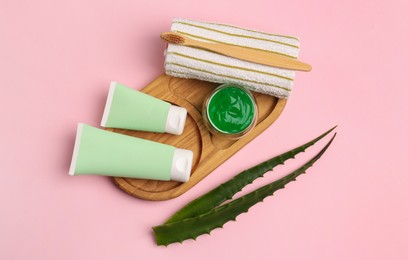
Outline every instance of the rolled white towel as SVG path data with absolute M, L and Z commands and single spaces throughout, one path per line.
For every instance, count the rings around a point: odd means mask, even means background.
M 290 94 L 295 74 L 293 70 L 282 69 L 274 67 L 241 60 L 201 49 L 174 44 L 169 44 L 165 53 L 165 73 L 170 76 L 203 80 L 218 83 L 233 83 L 244 86 L 253 91 L 271 95 L 281 98 L 288 98 Z M 227 44 L 277 53 L 294 58 L 298 58 L 299 48 L 299 38 L 288 36 L 271 34 L 237 27 L 228 25 L 196 21 L 176 18 L 172 21 L 171 31 L 175 31 L 197 40 L 215 43 L 219 42 Z

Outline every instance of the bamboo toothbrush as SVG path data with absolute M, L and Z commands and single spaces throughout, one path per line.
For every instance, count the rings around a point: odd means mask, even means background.
M 250 49 L 242 47 L 232 46 L 226 44 L 218 43 L 209 43 L 196 40 L 193 39 L 176 32 L 166 32 L 161 34 L 161 38 L 167 42 L 186 46 L 199 48 L 207 50 L 227 56 L 236 58 L 256 63 L 287 69 L 303 71 L 309 71 L 312 69 L 311 65 L 307 64 L 296 59 L 273 53 L 257 50 Z

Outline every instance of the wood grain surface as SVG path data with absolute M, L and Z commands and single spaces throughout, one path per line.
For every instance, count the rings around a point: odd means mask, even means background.
M 187 183 L 182 183 L 174 181 L 161 181 L 114 177 L 114 183 L 122 190 L 135 197 L 147 200 L 166 200 L 174 198 L 186 192 L 208 175 L 216 168 L 270 126 L 279 116 L 285 107 L 286 99 L 279 99 L 271 96 L 253 92 L 257 102 L 259 115 L 256 127 L 248 134 L 242 138 L 237 140 L 230 140 L 212 135 L 205 126 L 201 113 L 201 109 L 203 102 L 207 95 L 219 85 L 208 82 L 190 79 L 184 79 L 161 75 L 143 89 L 141 91 L 176 105 L 186 108 L 188 112 L 185 128 L 183 134 L 179 136 L 163 133 L 155 133 L 118 129 L 106 128 L 109 130 L 119 133 L 151 140 L 175 146 L 175 147 L 192 150 L 194 154 L 193 161 L 192 174 L 190 179 Z

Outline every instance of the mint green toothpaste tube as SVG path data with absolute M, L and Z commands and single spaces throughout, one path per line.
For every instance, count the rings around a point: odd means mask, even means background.
M 155 132 L 164 133 L 164 132 L 177 135 L 181 135 L 184 128 L 187 114 L 187 110 L 184 108 L 172 105 L 169 103 L 144 93 L 127 87 L 121 84 L 115 82 L 111 82 L 107 100 L 102 119 L 101 126 L 106 127 Z
M 172 146 L 138 138 L 103 130 L 80 123 L 78 125 L 73 155 L 69 172 L 70 175 L 81 175 L 92 174 L 110 176 L 162 180 L 173 180 L 181 182 L 185 182 L 189 180 L 192 164 L 193 156 L 193 152 L 189 150 L 179 149 Z

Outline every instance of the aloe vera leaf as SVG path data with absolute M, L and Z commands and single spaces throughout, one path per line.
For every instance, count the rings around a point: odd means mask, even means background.
M 196 239 L 199 235 L 208 234 L 214 229 L 221 227 L 230 220 L 235 220 L 237 216 L 248 211 L 250 207 L 262 201 L 267 197 L 273 195 L 276 191 L 285 187 L 285 185 L 292 181 L 295 181 L 298 176 L 303 173 L 309 168 L 321 157 L 331 144 L 336 135 L 336 133 L 322 150 L 316 155 L 302 166 L 288 175 L 262 187 L 248 194 L 234 200 L 195 217 L 183 219 L 181 221 L 169 223 L 153 227 L 153 232 L 154 232 L 157 245 L 166 245 L 177 242 L 181 242 L 188 239 Z
M 313 145 L 332 131 L 336 126 L 326 132 L 311 141 L 278 156 L 272 158 L 240 173 L 233 178 L 200 197 L 192 201 L 169 218 L 165 223 L 170 223 L 179 221 L 183 219 L 193 217 L 205 212 L 219 205 L 225 201 L 231 199 L 233 195 L 242 190 L 247 185 L 252 183 L 256 179 L 263 176 L 267 172 L 271 170 L 278 165 L 283 164 L 287 160 L 294 157 L 298 154 L 305 151 L 308 148 Z

